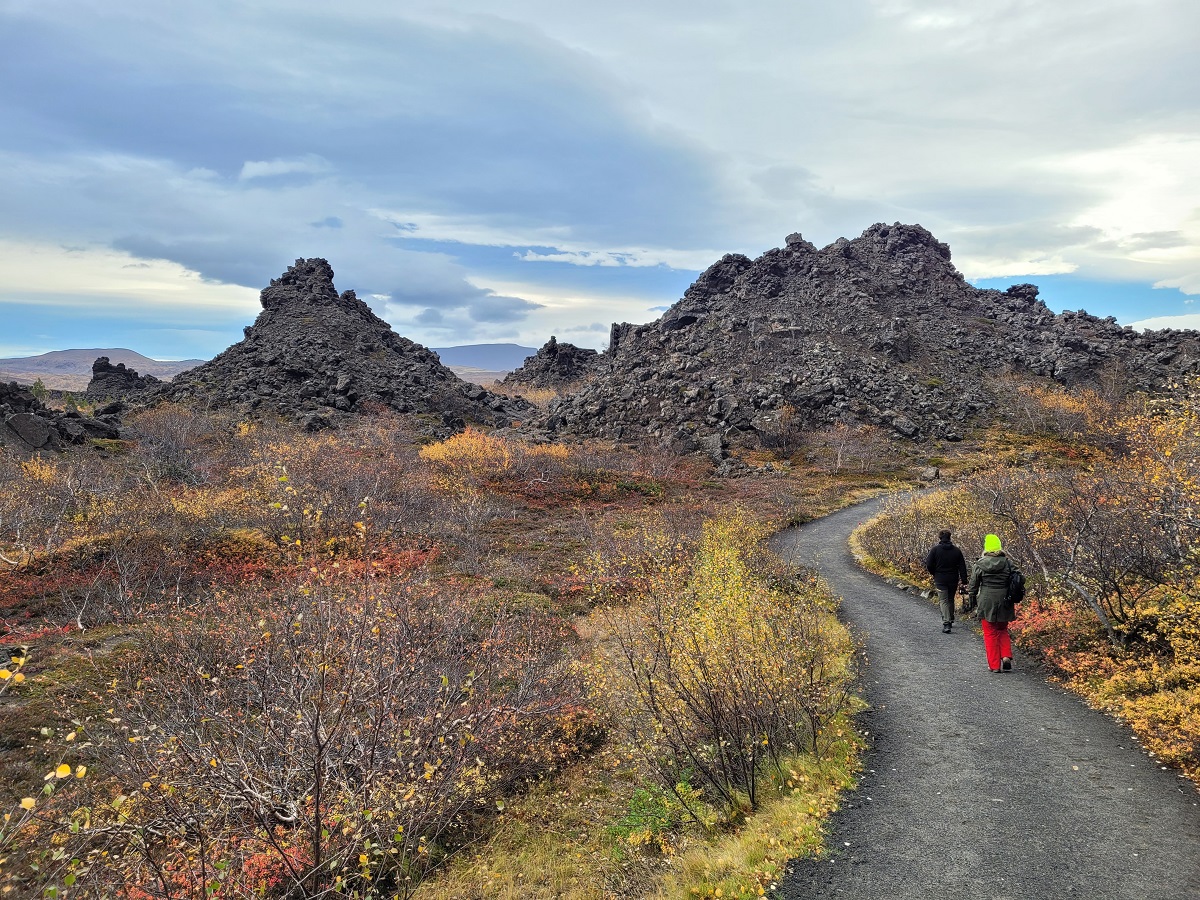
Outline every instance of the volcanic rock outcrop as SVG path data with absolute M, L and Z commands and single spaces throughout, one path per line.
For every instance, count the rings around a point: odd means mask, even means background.
M 758 444 L 785 413 L 803 428 L 843 421 L 881 425 L 907 438 L 958 437 L 967 423 L 986 421 L 992 410 L 997 377 L 1007 373 L 1042 376 L 1072 387 L 1114 378 L 1130 389 L 1154 389 L 1200 370 L 1200 333 L 1188 331 L 1139 332 L 1081 312 L 1052 313 L 1037 297 L 1037 287 L 1021 283 L 1003 291 L 974 288 L 951 264 L 949 248 L 920 226 L 874 224 L 854 241 L 843 238 L 820 250 L 797 234 L 755 260 L 733 253 L 714 263 L 659 320 L 645 325 L 613 324 L 609 347 L 580 391 L 551 404 L 544 423 L 548 430 L 635 443 L 649 437 L 684 450 L 712 449 L 716 442 Z
M 61 450 L 67 444 L 84 444 L 90 438 L 112 439 L 120 437 L 119 418 L 103 409 L 95 417 L 88 417 L 73 411 L 62 412 L 46 407 L 30 390 L 14 382 L 0 384 L 0 446 L 7 446 L 23 452 Z
M 259 294 L 263 310 L 241 340 L 210 361 L 178 375 L 171 383 L 153 391 L 149 401 L 172 400 L 243 409 L 252 414 L 277 415 L 300 422 L 310 431 L 331 425 L 340 417 L 379 405 L 404 413 L 438 413 L 448 425 L 470 422 L 502 426 L 528 417 L 534 408 L 523 400 L 500 397 L 458 378 L 432 351 L 401 336 L 350 291 L 338 293 L 333 284 L 333 271 L 326 259 L 300 259 Z
M 152 375 L 141 376 L 135 369 L 127 367 L 124 363 L 112 364 L 108 356 L 101 356 L 93 363 L 91 379 L 88 384 L 85 393 L 89 398 L 121 398 L 151 389 L 163 383 Z
M 501 383 L 505 385 L 527 385 L 538 388 L 558 389 L 577 384 L 596 369 L 601 355 L 592 349 L 578 347 L 570 343 L 558 341 L 553 335 L 533 356 L 527 357 L 521 367 L 508 374 Z

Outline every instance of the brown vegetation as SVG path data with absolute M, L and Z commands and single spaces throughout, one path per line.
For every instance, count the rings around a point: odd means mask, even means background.
M 55 457 L 0 458 L 0 640 L 10 659 L 0 675 L 0 738 L 4 743 L 0 883 L 26 897 L 386 897 L 436 892 L 489 859 L 486 841 L 505 842 L 535 798 L 559 791 L 611 792 L 585 836 L 576 882 L 626 894 L 654 890 L 662 852 L 721 839 L 750 814 L 784 816 L 796 842 L 774 844 L 771 866 L 728 867 L 717 884 L 763 884 L 792 851 L 819 845 L 817 822 L 853 769 L 853 731 L 848 726 L 849 648 L 818 586 L 779 571 L 751 545 L 761 526 L 802 520 L 850 497 L 817 468 L 712 481 L 710 463 L 596 445 L 538 445 L 472 430 L 429 445 L 420 422 L 382 414 L 337 432 L 304 432 L 165 404 L 134 419 L 139 439 Z M 697 686 L 745 722 L 729 733 L 723 720 L 682 722 L 669 739 L 633 755 L 622 723 L 663 721 L 669 710 L 636 700 L 649 654 L 665 652 L 674 692 Z M 650 525 L 674 546 L 672 564 L 635 589 L 605 575 L 624 539 Z M 685 589 L 706 614 L 670 620 L 671 634 L 645 629 L 672 598 L 653 586 Z M 738 556 L 716 559 L 703 523 L 736 529 Z M 680 788 L 688 759 L 707 767 Z M 714 589 L 736 571 L 736 595 Z M 732 502 L 746 510 L 722 526 Z

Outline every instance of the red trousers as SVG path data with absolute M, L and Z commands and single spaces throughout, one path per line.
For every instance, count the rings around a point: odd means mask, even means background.
M 983 620 L 981 624 L 989 668 L 993 670 L 1000 670 L 1002 658 L 1011 658 L 1012 654 L 1011 642 L 1007 622 L 993 623 Z

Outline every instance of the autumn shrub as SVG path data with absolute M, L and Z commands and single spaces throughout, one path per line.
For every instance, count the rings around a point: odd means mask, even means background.
M 612 573 L 599 558 L 595 565 L 596 582 L 611 594 L 610 624 L 620 649 L 619 673 L 608 687 L 617 704 L 630 703 L 635 713 L 624 717 L 632 745 L 644 749 L 664 786 L 695 815 L 700 815 L 683 784 L 700 789 L 711 804 L 733 818 L 758 805 L 760 785 L 766 771 L 779 771 L 787 755 L 803 751 L 820 753 L 827 739 L 826 726 L 848 703 L 854 675 L 852 646 L 846 631 L 837 623 L 828 594 L 813 578 L 783 578 L 760 546 L 765 530 L 741 512 L 706 523 L 694 555 L 685 555 L 673 541 L 658 541 L 655 553 L 644 555 L 638 571 Z
M 125 459 L 104 459 L 76 454 L 53 460 L 31 459 L 20 464 L 20 484 L 0 487 L 9 494 L 0 505 L 8 524 L 5 558 L 16 565 L 0 592 L 0 606 L 14 602 L 6 598 L 20 594 L 25 608 L 44 616 L 67 616 L 81 627 L 103 621 L 126 620 L 141 614 L 148 606 L 168 600 L 178 602 L 192 587 L 186 555 L 197 530 L 193 514 Z
M 194 483 L 206 480 L 208 474 L 201 463 L 211 457 L 214 445 L 226 439 L 233 425 L 232 419 L 228 414 L 209 411 L 177 403 L 164 403 L 132 413 L 127 419 L 127 424 L 136 435 L 135 446 L 130 456 L 132 462 L 141 466 L 151 478 L 172 482 Z
M 811 431 L 806 434 L 796 449 L 804 449 L 809 457 L 815 464 L 829 472 L 835 474 L 847 471 L 862 473 L 887 467 L 895 462 L 895 454 L 890 445 L 883 430 L 877 426 L 866 424 L 855 425 L 839 422 L 824 428 Z
M 244 471 L 256 480 L 268 502 L 288 500 L 279 496 L 280 485 L 290 485 L 302 505 L 295 513 L 307 508 L 321 513 L 320 521 L 308 523 L 322 539 L 353 532 L 353 523 L 362 518 L 359 503 L 369 501 L 374 529 L 379 533 L 406 536 L 428 532 L 429 524 L 443 518 L 447 503 L 433 488 L 427 467 L 418 456 L 417 449 L 399 422 L 385 418 L 342 431 L 300 436 L 292 435 L 257 446 L 249 456 L 250 467 Z
M 579 388 L 579 384 L 566 385 L 558 389 L 541 387 L 518 383 L 496 383 L 490 389 L 505 396 L 523 398 L 540 409 L 547 410 L 552 402 L 562 396 L 566 396 Z
M 469 428 L 443 441 L 420 449 L 420 457 L 433 466 L 439 487 L 460 498 L 477 497 L 486 491 L 527 496 L 545 494 L 548 487 L 554 492 L 566 491 L 572 453 L 562 444 L 524 442 L 485 433 Z
M 485 827 L 505 798 L 592 745 L 598 734 L 572 659 L 577 645 L 569 625 L 536 607 L 446 593 L 418 580 L 344 579 L 331 567 L 275 596 L 231 595 L 214 605 L 147 626 L 137 651 L 108 689 L 109 727 L 95 737 L 111 789 L 125 798 L 118 809 L 96 802 L 86 826 L 59 838 L 76 854 L 102 839 L 109 853 L 92 866 L 89 896 L 176 896 L 222 884 L 220 896 L 317 896 L 326 891 L 349 897 L 406 896 L 426 873 Z
M 423 447 L 419 455 L 434 466 L 442 476 L 444 485 L 453 490 L 477 490 L 489 482 L 498 482 L 506 476 L 512 464 L 513 453 L 504 439 L 469 428 L 438 443 Z
M 1072 441 L 1094 436 L 1114 411 L 1113 403 L 1093 390 L 1082 388 L 1069 389 L 1055 383 L 1001 378 L 995 383 L 998 393 L 1012 426 L 1026 433 L 1044 435 Z
M 857 532 L 856 538 L 861 548 L 875 560 L 890 566 L 919 581 L 926 581 L 929 576 L 923 564 L 930 548 L 937 541 L 939 530 L 949 529 L 969 560 L 981 545 L 991 519 L 971 489 L 961 486 L 930 492 L 909 492 L 892 495 L 884 501 L 879 514 Z
M 21 460 L 0 453 L 0 554 L 8 565 L 15 566 L 30 562 L 35 556 L 52 553 L 81 532 L 102 498 L 113 497 L 120 491 L 106 475 L 104 462 L 89 457 L 71 456 L 56 458 L 37 456 Z

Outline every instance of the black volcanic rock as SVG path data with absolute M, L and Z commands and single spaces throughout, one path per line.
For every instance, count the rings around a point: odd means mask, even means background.
M 804 428 L 844 421 L 877 424 L 909 438 L 957 437 L 965 423 L 982 422 L 993 408 L 995 378 L 1006 373 L 1041 376 L 1069 386 L 1091 385 L 1115 376 L 1130 390 L 1151 390 L 1200 370 L 1200 333 L 1189 331 L 1136 332 L 1108 320 L 1073 311 L 1055 315 L 1038 299 L 1036 286 L 1023 284 L 1001 291 L 974 288 L 950 263 L 950 249 L 921 226 L 874 224 L 854 241 L 843 238 L 820 250 L 797 234 L 755 260 L 732 253 L 713 264 L 659 320 L 645 325 L 614 324 L 598 373 L 577 392 L 552 404 L 543 422 L 548 430 L 633 443 L 649 438 L 687 450 L 734 442 L 756 445 L 786 410 Z
M 120 398 L 145 391 L 163 384 L 160 380 L 151 375 L 140 376 L 136 370 L 122 363 L 112 364 L 107 356 L 100 356 L 92 365 L 92 376 L 84 394 L 91 398 Z
M 597 351 L 558 341 L 553 335 L 547 343 L 532 356 L 526 358 L 522 366 L 507 375 L 501 383 L 507 385 L 527 385 L 539 388 L 558 389 L 579 383 L 597 369 L 601 356 Z
M 14 382 L 0 383 L 0 447 L 10 447 L 22 452 L 62 450 L 66 445 L 84 444 L 91 438 L 111 439 L 121 437 L 120 422 L 115 414 L 98 414 L 94 417 L 86 417 L 77 412 L 62 412 L 46 407 L 30 390 Z
M 299 260 L 259 294 L 263 309 L 253 325 L 245 328 L 245 337 L 212 360 L 178 375 L 171 383 L 155 390 L 146 402 L 169 400 L 243 409 L 251 413 L 279 415 L 302 423 L 306 429 L 315 430 L 335 424 L 338 418 L 380 405 L 405 413 L 434 413 L 453 426 L 463 421 L 500 426 L 527 418 L 533 408 L 523 400 L 500 397 L 458 378 L 432 351 L 399 335 L 350 290 L 339 294 L 333 285 L 333 270 L 325 259 Z

